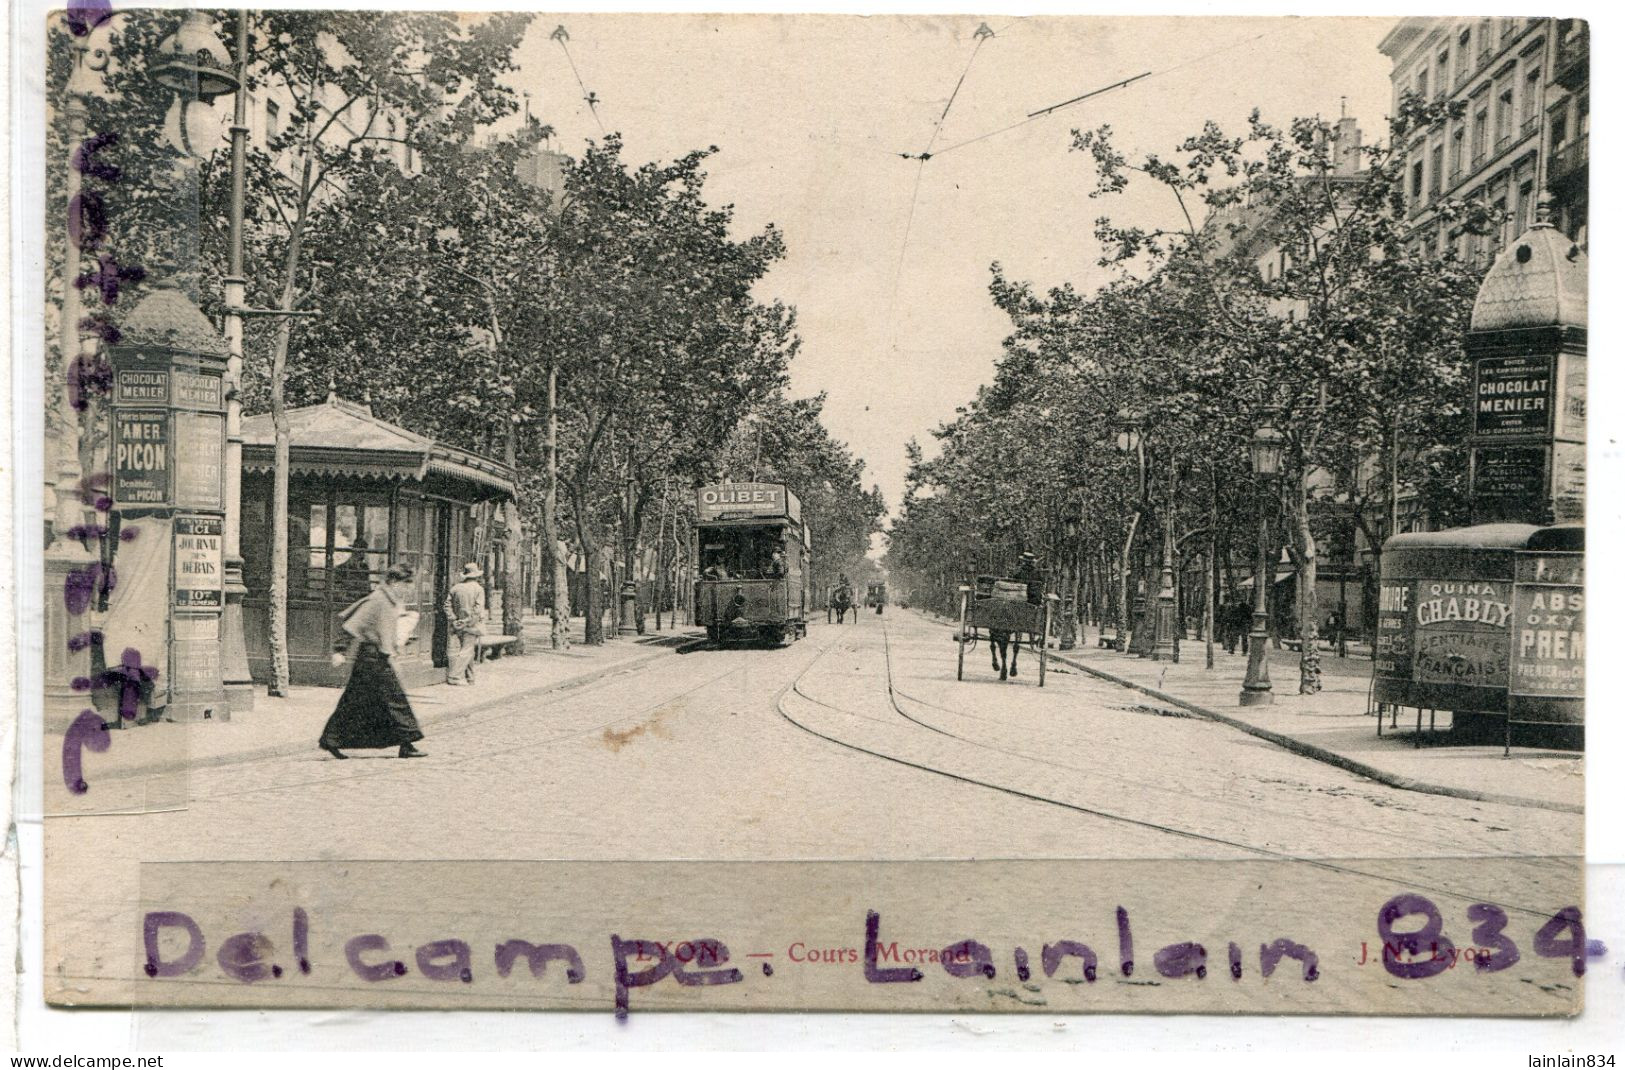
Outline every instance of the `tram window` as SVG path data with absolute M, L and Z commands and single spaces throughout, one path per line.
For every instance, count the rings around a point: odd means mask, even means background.
M 781 530 L 770 528 L 732 529 L 708 534 L 709 541 L 701 545 L 701 568 L 703 574 L 717 578 L 756 579 L 770 578 L 774 573 L 773 556 L 776 551 L 785 552 L 785 545 Z

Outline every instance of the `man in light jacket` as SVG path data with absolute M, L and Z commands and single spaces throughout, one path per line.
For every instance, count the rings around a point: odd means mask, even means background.
M 443 609 L 449 621 L 447 683 L 453 686 L 474 683 L 473 666 L 485 617 L 485 593 L 479 581 L 482 572 L 476 563 L 468 563 L 464 567 L 460 581 L 451 588 L 445 600 Z

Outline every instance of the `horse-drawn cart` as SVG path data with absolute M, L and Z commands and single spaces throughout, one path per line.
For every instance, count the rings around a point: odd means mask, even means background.
M 1039 687 L 1044 686 L 1047 666 L 1047 641 L 1052 595 L 1043 594 L 1044 582 L 985 575 L 975 577 L 974 582 L 960 586 L 960 625 L 957 636 L 958 652 L 958 679 L 963 680 L 966 648 L 985 638 L 993 648 L 994 666 L 1005 679 L 1005 667 L 999 664 L 1001 654 L 1013 641 L 1018 662 L 1022 634 L 1028 635 L 1039 650 Z M 1015 661 L 1009 661 L 1007 666 L 1012 675 L 1015 671 Z

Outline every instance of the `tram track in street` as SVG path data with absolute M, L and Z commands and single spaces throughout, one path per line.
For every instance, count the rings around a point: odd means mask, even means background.
M 840 706 L 810 693 L 804 685 L 818 665 L 839 648 L 854 654 L 858 649 L 838 641 L 822 649 L 774 698 L 779 715 L 797 728 L 827 743 L 889 762 L 1014 797 L 1056 807 L 1095 818 L 1224 849 L 1244 852 L 1271 861 L 1300 864 L 1335 874 L 1392 887 L 1398 885 L 1457 900 L 1495 904 L 1506 910 L 1545 920 L 1551 910 L 1502 901 L 1493 895 L 1423 882 L 1412 876 L 1377 872 L 1289 852 L 1054 797 L 899 754 L 840 737 L 833 728 L 822 730 L 804 715 L 799 718 L 785 707 L 790 695 L 839 717 L 894 728 L 899 725 Z M 891 710 L 909 726 L 924 730 L 961 746 L 1092 777 L 1113 776 L 1093 770 L 1083 770 L 972 739 L 904 711 L 893 678 L 889 624 L 882 621 L 887 698 Z M 992 719 L 959 713 L 901 692 L 903 699 L 958 716 L 987 721 Z M 1550 860 L 1530 857 L 1524 860 L 1533 866 Z M 1143 790 L 1145 782 L 1136 780 L 1133 786 Z M 1112 777 L 1127 784 L 1127 778 Z

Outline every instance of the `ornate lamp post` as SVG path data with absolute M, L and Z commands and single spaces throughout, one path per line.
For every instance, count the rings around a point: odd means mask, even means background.
M 1163 518 L 1162 558 L 1154 628 L 1154 640 L 1151 655 L 1152 660 L 1177 662 L 1178 656 L 1176 644 L 1177 610 L 1174 580 L 1174 559 L 1175 553 L 1173 527 L 1174 499 L 1174 458 L 1170 449 L 1170 467 L 1166 509 Z
M 1077 574 L 1078 568 L 1077 539 L 1081 522 L 1075 502 L 1063 516 L 1062 525 L 1064 540 L 1063 558 L 1068 564 L 1063 580 L 1061 631 L 1059 649 L 1070 650 L 1075 647 L 1078 617 L 1076 601 Z
M 1119 412 L 1117 419 L 1119 430 L 1116 442 L 1120 452 L 1133 454 L 1137 457 L 1138 485 L 1135 509 L 1124 544 L 1120 565 L 1115 648 L 1121 653 L 1128 650 L 1128 625 L 1130 609 L 1128 593 L 1130 561 L 1135 534 L 1143 506 L 1146 490 L 1146 477 L 1141 424 L 1138 415 L 1126 409 Z
M 1273 693 L 1267 663 L 1268 617 L 1268 590 L 1273 581 L 1273 571 L 1269 559 L 1267 495 L 1260 494 L 1260 521 L 1254 584 L 1254 612 L 1248 640 L 1248 668 L 1238 702 L 1243 706 L 1273 704 Z M 1283 436 L 1273 427 L 1274 409 L 1266 409 L 1262 425 L 1255 430 L 1250 445 L 1252 468 L 1261 485 L 1273 486 L 1273 478 L 1280 472 Z

